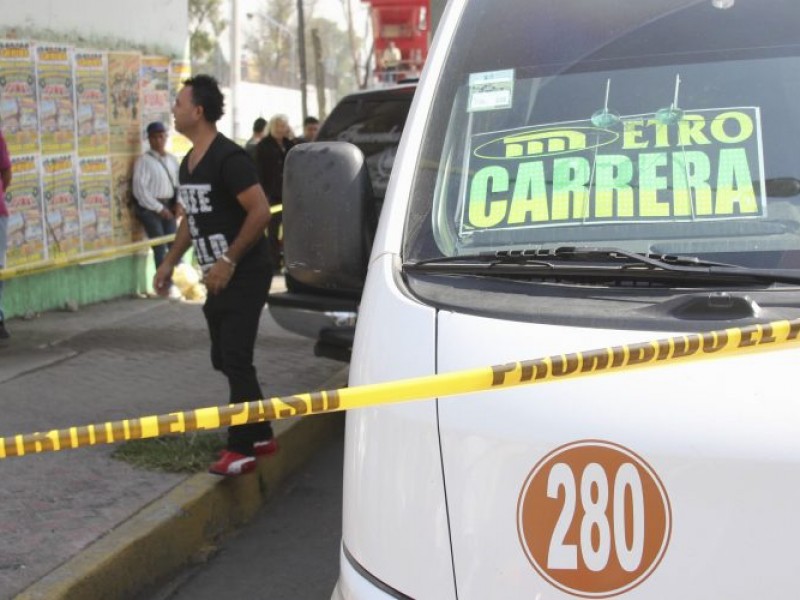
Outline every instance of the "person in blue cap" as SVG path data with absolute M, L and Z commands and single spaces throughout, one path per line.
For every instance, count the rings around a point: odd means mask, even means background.
M 149 148 L 135 163 L 133 177 L 133 195 L 136 202 L 134 207 L 136 215 L 144 227 L 147 237 L 151 239 L 176 233 L 176 203 L 179 175 L 179 164 L 176 158 L 166 151 L 167 129 L 163 123 L 157 121 L 149 124 L 146 129 Z M 153 247 L 153 251 L 156 270 L 161 264 L 170 245 L 164 244 Z

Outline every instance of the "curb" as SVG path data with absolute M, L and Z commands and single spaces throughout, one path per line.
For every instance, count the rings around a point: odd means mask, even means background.
M 164 581 L 177 570 L 196 562 L 221 537 L 248 522 L 274 493 L 283 480 L 301 467 L 323 444 L 342 431 L 343 413 L 302 417 L 278 435 L 280 452 L 259 462 L 257 470 L 253 475 L 226 479 L 203 473 L 192 476 L 118 526 L 77 555 L 43 577 L 16 596 L 16 600 L 84 600 L 114 598 L 131 598 Z M 343 368 L 319 389 L 333 389 L 346 383 L 347 368 Z

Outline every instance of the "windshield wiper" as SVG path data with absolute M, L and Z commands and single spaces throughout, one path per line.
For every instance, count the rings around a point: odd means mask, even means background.
M 662 281 L 681 283 L 699 283 L 766 284 L 779 283 L 800 284 L 800 273 L 794 270 L 768 269 L 759 269 L 706 260 L 698 257 L 667 254 L 639 253 L 611 247 L 571 247 L 549 249 L 507 250 L 467 255 L 436 258 L 404 264 L 405 271 L 447 274 L 477 274 L 493 276 L 592 279 L 608 279 Z

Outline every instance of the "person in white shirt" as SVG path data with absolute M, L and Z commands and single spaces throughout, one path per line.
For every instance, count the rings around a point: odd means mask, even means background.
M 146 128 L 150 148 L 135 163 L 133 177 L 133 195 L 136 201 L 135 214 L 143 225 L 148 238 L 155 238 L 176 233 L 176 202 L 179 164 L 176 158 L 166 151 L 167 130 L 162 122 L 152 122 Z M 169 246 L 165 244 L 153 247 L 156 270 L 161 265 Z
M 397 47 L 394 41 L 390 41 L 388 45 L 382 53 L 382 59 L 383 67 L 388 77 L 389 81 L 394 81 L 396 76 L 396 72 L 401 64 L 402 58 L 401 50 Z

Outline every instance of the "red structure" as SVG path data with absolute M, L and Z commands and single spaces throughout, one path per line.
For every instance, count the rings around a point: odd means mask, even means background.
M 372 22 L 374 34 L 374 50 L 376 78 L 378 82 L 389 83 L 418 76 L 427 57 L 429 43 L 430 23 L 430 0 L 362 0 L 362 2 L 371 6 Z M 391 42 L 399 49 L 401 58 L 398 66 L 393 69 L 390 61 L 385 53 Z

